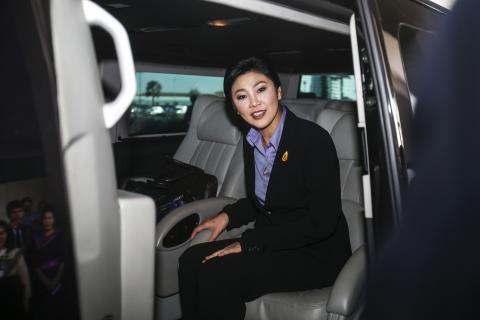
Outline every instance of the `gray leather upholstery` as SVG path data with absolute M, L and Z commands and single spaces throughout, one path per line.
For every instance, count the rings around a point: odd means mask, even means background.
M 229 118 L 229 113 L 225 112 L 219 112 L 219 107 L 225 111 L 226 111 L 223 101 L 216 101 L 205 108 L 200 116 L 197 125 L 197 136 L 200 141 L 207 141 L 227 145 L 236 146 L 242 136 L 239 131 L 233 124 L 235 121 Z
M 192 240 L 173 248 L 165 248 L 162 244 L 164 237 L 175 225 L 185 217 L 197 212 L 200 217 L 200 223 L 216 214 L 227 204 L 235 200 L 227 197 L 241 198 L 245 196 L 245 189 L 243 159 L 243 150 L 240 133 L 230 112 L 225 106 L 224 99 L 220 97 L 211 95 L 202 95 L 197 98 L 194 105 L 189 130 L 173 158 L 196 166 L 217 177 L 218 183 L 217 198 L 204 199 L 187 204 L 174 210 L 161 220 L 157 226 L 156 243 L 156 279 L 155 287 L 156 319 L 167 320 L 179 319 L 181 313 L 180 309 L 178 289 L 177 266 L 178 257 L 190 246 L 200 242 L 205 242 L 209 236 L 209 232 L 204 231 Z M 239 236 L 246 227 L 223 233 L 221 237 L 230 238 Z
M 364 243 L 362 191 L 359 145 L 356 130 L 355 107 L 353 103 L 308 99 L 294 99 L 282 101 L 298 116 L 317 123 L 326 129 L 331 135 L 335 144 L 339 158 L 342 193 L 342 207 L 348 223 L 352 248 L 356 252 L 345 265 L 333 287 L 316 290 L 268 294 L 247 304 L 246 320 L 279 320 L 310 319 L 314 320 L 335 319 L 354 319 L 362 306 L 358 304 L 363 288 L 363 278 L 366 262 L 362 259 L 363 249 L 358 250 Z M 223 98 L 212 96 L 200 96 L 195 103 L 190 128 L 174 158 L 203 168 L 207 172 L 216 175 L 219 182 L 219 195 L 241 198 L 245 195 L 242 145 L 239 133 L 226 113 Z M 201 215 L 201 221 L 218 212 L 228 198 L 213 198 L 193 202 L 173 211 L 157 226 L 156 269 L 156 297 L 157 306 L 161 305 L 155 317 L 163 320 L 174 319 L 178 312 L 170 313 L 178 309 L 178 287 L 176 275 L 176 267 L 177 259 L 186 248 L 195 243 L 206 241 L 208 233 L 202 233 L 193 240 L 174 248 L 163 248 L 161 242 L 165 234 L 179 221 L 185 216 L 195 212 Z M 234 230 L 221 235 L 221 239 L 239 236 L 242 230 Z
M 312 290 L 287 293 L 273 293 L 266 295 L 261 298 L 261 303 L 258 303 L 258 299 L 252 302 L 247 303 L 247 306 L 245 319 L 280 320 L 290 320 L 294 319 L 311 320 L 327 320 L 326 306 L 330 291 L 329 287 L 324 289 Z
M 184 205 L 176 209 L 166 216 L 157 224 L 156 231 L 156 256 L 156 279 L 155 292 L 157 296 L 163 297 L 167 297 L 172 295 L 178 293 L 178 280 L 176 276 L 178 259 L 185 249 L 195 244 L 207 241 L 209 236 L 209 232 L 202 232 L 192 240 L 175 247 L 171 247 L 167 248 L 163 246 L 163 241 L 169 231 L 181 220 L 193 214 L 198 214 L 201 222 L 215 215 L 226 205 L 236 201 L 232 198 L 220 197 L 206 199 L 198 200 Z
M 329 132 L 336 147 L 340 166 L 341 191 L 343 212 L 348 222 L 352 251 L 357 251 L 348 261 L 334 284 L 333 288 L 328 288 L 298 292 L 272 293 L 261 297 L 247 304 L 246 320 L 295 319 L 310 319 L 314 320 L 333 319 L 348 319 L 357 315 L 360 308 L 358 302 L 361 298 L 366 264 L 363 247 L 364 240 L 362 188 L 359 141 L 356 131 L 355 104 L 347 102 L 317 100 L 309 99 L 293 99 L 282 101 L 286 106 L 299 117 L 315 122 L 321 126 Z M 329 307 L 327 313 L 327 302 Z
M 211 95 L 201 95 L 196 100 L 193 109 L 190 126 L 185 137 L 174 156 L 175 159 L 185 162 L 204 169 L 207 173 L 215 175 L 218 181 L 218 195 L 239 198 L 245 196 L 245 190 L 243 170 L 243 159 L 241 138 L 241 134 L 237 127 L 237 123 L 229 110 L 225 106 L 224 98 Z
M 361 246 L 358 250 L 354 252 L 352 256 L 343 267 L 330 293 L 330 297 L 327 306 L 327 311 L 329 315 L 329 319 L 343 319 L 359 317 L 362 306 L 359 302 L 361 301 L 364 294 L 364 290 L 366 281 L 367 265 L 367 259 L 365 247 Z

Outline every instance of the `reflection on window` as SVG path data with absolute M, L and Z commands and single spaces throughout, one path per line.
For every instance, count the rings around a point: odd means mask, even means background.
M 417 97 L 419 91 L 421 82 L 421 76 L 418 72 L 422 69 L 419 67 L 420 63 L 426 59 L 426 53 L 428 48 L 428 44 L 433 40 L 433 33 L 402 24 L 399 28 L 399 40 L 402 60 L 407 80 L 412 108 L 415 112 Z
M 188 75 L 159 73 L 139 72 L 136 74 L 137 82 L 137 92 L 130 111 L 129 136 L 136 135 L 171 133 L 186 132 L 188 128 L 191 116 L 193 105 L 199 94 L 213 94 L 223 96 L 223 77 Z
M 298 98 L 313 98 L 331 100 L 340 100 L 355 101 L 356 99 L 354 75 L 330 74 L 321 74 L 319 75 L 302 75 L 300 81 L 300 87 L 298 95 Z

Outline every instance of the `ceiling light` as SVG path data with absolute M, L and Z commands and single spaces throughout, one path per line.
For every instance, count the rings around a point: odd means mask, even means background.
M 224 19 L 212 20 L 206 23 L 210 26 L 217 27 L 225 27 L 239 24 L 247 22 L 251 20 L 250 18 L 246 17 L 240 17 L 238 18 Z
M 229 23 L 225 20 L 212 20 L 214 21 L 210 21 L 209 20 L 208 25 L 216 27 L 225 27 L 229 25 Z

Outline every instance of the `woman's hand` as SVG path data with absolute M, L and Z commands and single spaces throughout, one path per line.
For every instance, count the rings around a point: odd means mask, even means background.
M 202 262 L 203 263 L 210 259 L 214 258 L 215 257 L 219 257 L 231 254 L 240 253 L 242 250 L 241 245 L 238 241 L 229 245 L 223 249 L 217 251 L 206 257 L 205 258 Z
M 228 215 L 223 211 L 216 216 L 212 218 L 205 221 L 194 229 L 191 235 L 191 240 L 200 232 L 206 229 L 210 230 L 211 234 L 208 240 L 209 242 L 214 241 L 227 226 L 229 221 Z

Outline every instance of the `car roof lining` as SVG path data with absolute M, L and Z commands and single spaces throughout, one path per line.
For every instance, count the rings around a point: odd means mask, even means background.
M 129 7 L 119 9 L 108 7 L 103 1 L 95 0 L 119 20 L 126 28 L 129 34 L 135 60 L 173 65 L 186 65 L 203 67 L 224 68 L 240 58 L 256 55 L 268 57 L 277 67 L 278 71 L 290 73 L 351 73 L 353 69 L 351 58 L 349 36 L 340 34 L 271 17 L 210 2 L 194 0 L 163 1 L 155 0 L 120 0 Z M 278 0 L 281 6 L 288 6 L 304 12 L 325 13 L 324 17 L 346 24 L 350 8 L 325 1 L 315 1 L 316 7 L 303 0 Z M 95 27 L 93 32 L 98 56 L 100 60 L 115 58 L 112 42 L 108 35 Z M 207 22 L 219 19 L 239 19 L 243 22 L 223 28 L 209 26 Z M 144 32 L 146 28 L 156 28 L 162 30 L 157 32 Z M 338 0 L 342 5 L 350 0 Z

